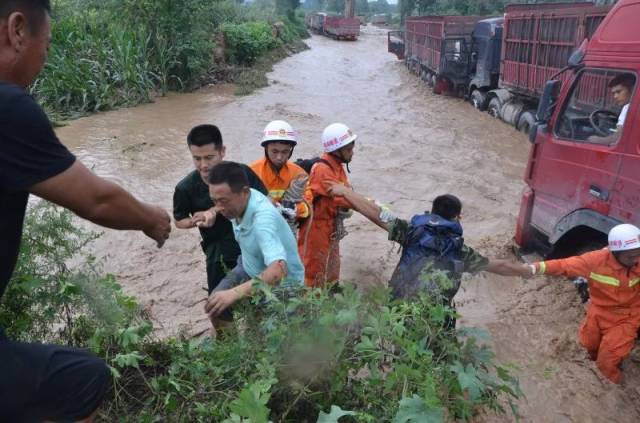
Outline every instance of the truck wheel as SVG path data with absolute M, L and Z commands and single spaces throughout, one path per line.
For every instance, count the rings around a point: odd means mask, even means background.
M 534 113 L 528 110 L 523 112 L 520 117 L 518 121 L 517 129 L 523 133 L 528 134 L 531 128 L 534 125 L 535 121 Z
M 474 90 L 471 95 L 470 100 L 473 106 L 477 109 L 481 111 L 482 111 L 486 110 L 487 106 L 487 100 L 486 95 L 482 92 L 478 90 Z
M 489 102 L 487 109 L 488 113 L 492 116 L 498 119 L 502 118 L 501 117 L 501 110 L 502 106 L 500 101 L 497 97 L 493 97 Z

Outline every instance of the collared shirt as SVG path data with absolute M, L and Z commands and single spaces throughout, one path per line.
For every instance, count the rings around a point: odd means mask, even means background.
M 173 198 L 173 216 L 176 221 L 185 219 L 193 216 L 196 212 L 208 210 L 214 206 L 210 197 L 208 185 L 205 183 L 197 170 L 193 170 L 176 185 Z M 214 225 L 209 228 L 200 227 L 199 229 L 205 250 L 210 246 L 218 242 L 232 241 L 234 236 L 231 223 L 223 215 L 217 215 Z M 264 186 L 260 179 L 248 166 L 241 164 L 247 175 L 250 187 L 258 190 L 266 194 L 267 190 Z
M 234 218 L 232 222 L 235 238 L 240 246 L 242 257 L 242 265 L 249 276 L 256 278 L 272 263 L 281 260 L 286 261 L 288 273 L 282 284 L 284 286 L 301 285 L 304 279 L 304 270 L 298 253 L 296 241 L 290 227 L 268 198 L 256 190 L 251 189 L 250 197 L 244 214 L 240 220 Z

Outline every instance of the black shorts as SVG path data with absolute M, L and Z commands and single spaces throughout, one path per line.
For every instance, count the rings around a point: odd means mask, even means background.
M 111 375 L 108 367 L 104 362 L 88 352 L 77 349 L 53 345 L 31 344 L 11 341 L 4 337 L 0 328 L 0 422 L 18 422 L 22 423 L 50 421 L 64 422 L 81 420 L 88 417 L 98 408 L 111 384 Z

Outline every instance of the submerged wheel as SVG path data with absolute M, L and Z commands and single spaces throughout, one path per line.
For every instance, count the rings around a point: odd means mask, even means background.
M 487 109 L 488 113 L 492 116 L 499 119 L 501 118 L 501 111 L 502 105 L 500 101 L 497 97 L 493 97 L 489 102 Z
M 470 101 L 474 107 L 475 108 L 481 111 L 482 111 L 486 110 L 487 106 L 487 99 L 486 94 L 478 90 L 474 90 L 471 94 L 470 99 Z

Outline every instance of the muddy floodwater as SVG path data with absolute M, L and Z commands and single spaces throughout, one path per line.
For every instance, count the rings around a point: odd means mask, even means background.
M 191 94 L 171 95 L 148 105 L 91 116 L 74 121 L 57 131 L 62 141 L 97 174 L 116 181 L 146 201 L 171 209 L 174 185 L 193 168 L 186 144 L 186 134 L 193 125 L 212 122 L 221 128 L 227 148 L 227 159 L 248 163 L 263 156 L 260 140 L 262 128 L 272 119 L 287 119 L 302 135 L 293 157 L 312 157 L 321 153 L 320 133 L 325 126 L 336 121 L 348 124 L 359 136 L 350 176 L 356 190 L 389 205 L 403 218 L 427 210 L 433 197 L 450 192 L 462 198 L 465 241 L 486 255 L 513 258 L 510 246 L 523 185 L 522 178 L 529 147 L 525 136 L 458 99 L 435 95 L 386 50 L 386 31 L 368 27 L 357 42 L 339 42 L 316 36 L 307 41 L 310 49 L 278 63 L 269 77 L 270 86 L 246 97 L 234 97 L 232 87 L 211 87 Z M 626 365 L 627 378 L 621 387 L 603 381 L 576 341 L 578 326 L 584 312 L 573 287 L 565 280 L 540 278 L 526 283 L 519 279 L 482 274 L 465 278 L 457 300 L 463 325 L 487 328 L 500 362 L 512 364 L 528 399 L 517 402 L 524 422 L 640 422 L 640 359 L 636 351 Z M 160 251 L 143 234 L 107 230 L 92 248 L 104 264 L 104 270 L 115 274 L 127 292 L 136 296 L 152 313 L 160 336 L 172 335 L 183 329 L 195 334 L 207 328 L 208 322 L 203 312 L 206 281 L 204 262 L 197 231 L 173 229 L 170 239 Z M 357 215 L 348 222 L 349 235 L 341 242 L 342 278 L 362 285 L 385 284 L 399 256 L 397 249 L 387 240 L 384 232 Z M 477 417 L 481 422 L 514 420 L 488 414 Z

